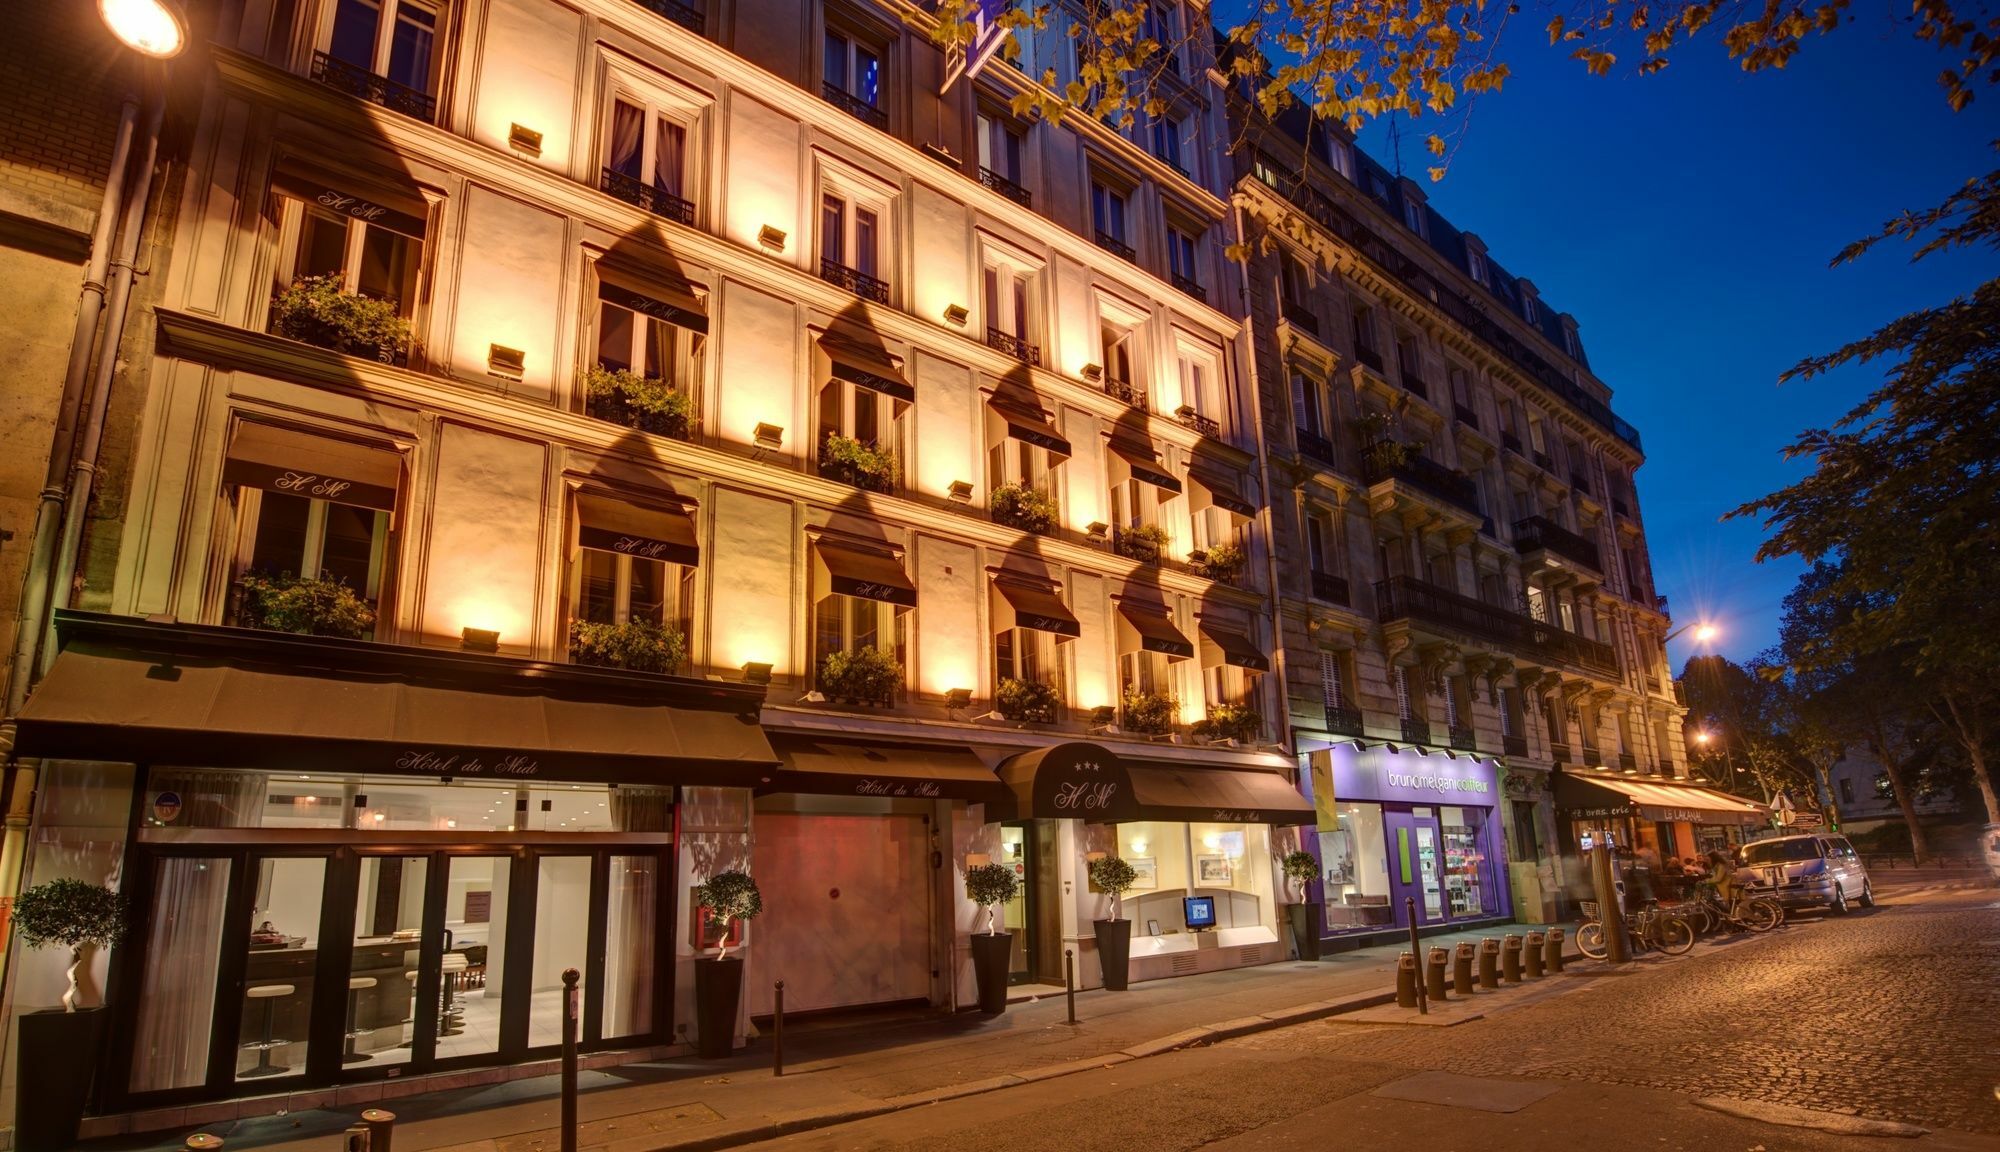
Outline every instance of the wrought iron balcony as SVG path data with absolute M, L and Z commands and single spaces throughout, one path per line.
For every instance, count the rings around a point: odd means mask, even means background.
M 1394 462 L 1372 449 L 1363 453 L 1362 473 L 1364 481 L 1370 485 L 1392 480 L 1468 512 L 1475 517 L 1483 517 L 1476 485 L 1471 478 L 1420 456 L 1412 456 L 1401 462 Z
M 705 35 L 705 16 L 701 9 L 677 0 L 634 0 L 637 4 L 698 35 Z
M 1552 463 L 1547 453 L 1539 450 L 1535 450 L 1530 453 L 1532 459 L 1536 466 L 1546 471 L 1553 471 Z
M 1618 757 L 1619 765 L 1622 771 L 1636 772 L 1638 768 L 1638 762 L 1635 754 L 1628 752 L 1621 752 Z
M 1311 575 L 1311 588 L 1313 598 L 1329 603 L 1345 606 L 1351 604 L 1349 583 L 1346 578 L 1332 573 L 1313 571 Z
M 1179 423 L 1205 437 L 1219 440 L 1221 436 L 1219 423 L 1215 420 L 1196 412 L 1191 408 L 1185 406 L 1175 411 L 1175 417 Z
M 435 122 L 436 100 L 433 96 L 390 80 L 367 69 L 336 58 L 322 51 L 315 51 L 310 79 L 324 85 L 401 114 L 427 122 Z
M 1094 238 L 1098 246 L 1128 261 L 1136 261 L 1136 253 L 1132 246 L 1120 239 L 1101 230 L 1096 230 Z
M 695 205 L 691 202 L 611 168 L 602 169 L 600 187 L 604 192 L 653 214 L 687 225 L 693 225 L 695 220 Z
M 1527 741 L 1524 736 L 1514 735 L 1502 735 L 1503 755 L 1518 757 L 1525 757 L 1527 753 Z
M 1614 650 L 1607 644 L 1590 640 L 1524 614 L 1513 612 L 1411 577 L 1399 576 L 1374 584 L 1379 617 L 1382 621 L 1409 620 L 1485 639 L 1530 658 L 1560 662 L 1611 678 L 1618 676 L 1619 667 Z
M 1325 710 L 1324 728 L 1328 733 L 1359 736 L 1364 734 L 1363 715 L 1359 709 L 1344 704 L 1328 706 Z
M 1140 411 L 1147 411 L 1150 407 L 1144 390 L 1130 382 L 1107 377 L 1103 380 L 1102 388 L 1107 395 L 1119 400 Z
M 1403 740 L 1410 743 L 1427 746 L 1431 744 L 1430 726 L 1424 719 L 1416 717 L 1405 717 L 1400 720 L 1400 729 Z
M 886 282 L 830 259 L 822 259 L 820 269 L 821 278 L 846 289 L 861 297 L 878 303 L 887 304 L 889 300 L 888 286 Z
M 1296 428 L 1295 433 L 1297 448 L 1302 455 L 1331 467 L 1337 467 L 1334 447 L 1331 440 L 1314 432 L 1301 428 Z
M 1480 428 L 1480 424 L 1477 413 L 1474 409 L 1466 405 L 1455 401 L 1453 407 L 1454 416 L 1457 421 L 1476 430 Z
M 1205 303 L 1207 299 L 1206 289 L 1201 284 L 1190 277 L 1177 273 L 1171 273 L 1171 282 L 1176 288 L 1185 294 Z
M 822 90 L 823 98 L 846 112 L 878 129 L 886 131 L 890 122 L 886 111 L 832 83 L 823 83 Z
M 1522 450 L 1522 444 L 1517 434 L 1503 431 L 1501 435 L 1502 447 L 1506 450 L 1519 454 Z
M 1448 742 L 1451 749 L 1462 751 L 1477 751 L 1475 728 L 1466 724 L 1450 726 L 1448 733 Z
M 1626 518 L 1630 518 L 1632 514 L 1627 502 L 1621 497 L 1613 497 L 1610 502 L 1615 516 Z
M 988 345 L 1024 363 L 1036 366 L 1041 365 L 1041 349 L 1023 338 L 989 326 L 986 339 Z
M 1593 493 L 1587 473 L 1572 471 L 1570 475 L 1571 486 L 1578 491 L 1588 495 Z
M 1032 196 L 1026 188 L 989 168 L 980 166 L 978 180 L 983 185 L 1025 208 L 1032 208 Z
M 1404 389 L 1422 399 L 1428 399 L 1428 385 L 1421 375 L 1410 369 L 1405 368 L 1400 371 L 1401 384 Z
M 1287 323 L 1302 329 L 1315 336 L 1319 335 L 1319 325 L 1316 315 L 1301 304 L 1286 301 L 1282 308 L 1282 314 Z
M 1552 761 L 1563 764 L 1572 762 L 1570 745 L 1564 741 L 1552 741 L 1550 747 Z
M 1384 362 L 1379 352 L 1365 344 L 1357 344 L 1355 351 L 1356 359 L 1363 365 L 1378 373 L 1384 372 Z
M 1535 515 L 1514 522 L 1515 547 L 1519 553 L 1525 555 L 1538 550 L 1545 550 L 1602 573 L 1601 554 L 1597 544 L 1585 537 L 1569 530 L 1540 515 Z

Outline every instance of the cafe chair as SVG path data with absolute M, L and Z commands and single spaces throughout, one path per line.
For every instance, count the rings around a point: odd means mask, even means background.
M 258 1051 L 258 1062 L 251 1068 L 240 1073 L 239 1079 L 271 1076 L 290 1072 L 289 1066 L 271 1063 L 271 1051 L 289 1045 L 291 1040 L 274 1038 L 275 1000 L 293 995 L 296 990 L 292 984 L 268 984 L 253 986 L 245 991 L 245 999 L 261 1000 L 263 1009 L 262 1039 L 240 1045 Z

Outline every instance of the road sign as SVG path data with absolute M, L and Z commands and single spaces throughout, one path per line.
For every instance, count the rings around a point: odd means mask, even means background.
M 1818 828 L 1824 826 L 1824 819 L 1821 814 L 1814 812 L 1798 812 L 1791 814 L 1790 826 L 1795 828 L 1806 829 Z
M 1781 812 L 1794 812 L 1794 804 L 1788 793 L 1781 791 L 1773 803 L 1774 810 Z

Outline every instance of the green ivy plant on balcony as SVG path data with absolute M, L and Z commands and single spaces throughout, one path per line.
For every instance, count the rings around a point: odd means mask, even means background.
M 629 370 L 593 366 L 585 370 L 583 381 L 591 415 L 639 430 L 678 439 L 687 439 L 693 426 L 694 406 L 691 396 L 661 379 L 644 376 Z
M 1011 722 L 1056 723 L 1060 696 L 1053 685 L 1042 680 L 1013 678 L 1001 679 L 995 698 L 995 710 Z
M 888 704 L 903 680 L 903 667 L 890 652 L 877 647 L 865 646 L 851 652 L 833 652 L 822 659 L 818 672 L 817 688 L 826 698 L 848 704 Z
M 1226 739 L 1247 743 L 1260 734 L 1263 728 L 1263 719 L 1260 713 L 1243 705 L 1224 703 L 1210 704 L 1206 717 L 1190 726 L 1195 735 L 1210 739 Z
M 238 621 L 248 627 L 324 637 L 362 639 L 372 634 L 376 619 L 375 610 L 340 579 L 300 578 L 285 573 L 275 577 L 249 573 L 235 582 L 241 596 Z
M 1114 539 L 1114 550 L 1120 555 L 1145 563 L 1157 563 L 1169 540 L 1166 530 L 1156 525 L 1141 525 L 1119 530 Z
M 1225 542 L 1208 549 L 1201 565 L 1202 573 L 1210 579 L 1223 582 L 1233 581 L 1241 574 L 1247 562 L 1247 552 L 1241 545 L 1234 542 Z
M 1178 717 L 1179 703 L 1175 697 L 1162 693 L 1127 688 L 1122 695 L 1123 713 L 1121 724 L 1124 729 L 1137 734 L 1152 735 L 1164 734 L 1171 731 Z
M 278 335 L 341 353 L 388 363 L 404 361 L 412 339 L 409 321 L 399 314 L 393 303 L 345 291 L 343 273 L 301 277 L 282 290 L 272 302 L 271 330 Z
M 1058 520 L 1058 509 L 1054 497 L 1049 493 L 1018 483 L 1007 483 L 994 488 L 990 494 L 989 505 L 992 519 L 998 523 L 1036 534 L 1048 534 L 1056 528 Z
M 681 631 L 648 621 L 634 620 L 616 624 L 574 619 L 570 624 L 568 639 L 569 658 L 572 663 L 662 674 L 673 674 L 680 670 L 686 658 L 686 637 Z
M 892 491 L 897 477 L 897 465 L 894 456 L 886 450 L 837 433 L 829 433 L 822 444 L 819 455 L 819 471 L 821 475 L 865 490 L 884 493 Z

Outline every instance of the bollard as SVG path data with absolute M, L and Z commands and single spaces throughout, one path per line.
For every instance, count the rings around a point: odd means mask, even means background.
M 1442 947 L 1432 947 L 1428 952 L 1425 975 L 1426 994 L 1429 999 L 1440 1002 L 1448 1000 L 1447 981 L 1447 969 L 1448 951 Z
M 1545 946 L 1546 951 L 1545 965 L 1550 974 L 1561 974 L 1564 969 L 1563 951 L 1564 931 L 1559 926 L 1548 930 Z
M 1399 1007 L 1409 1009 L 1417 1007 L 1417 990 L 1419 982 L 1415 957 L 1410 952 L 1403 952 L 1399 958 L 1397 968 L 1397 1003 Z
M 1522 981 L 1521 956 L 1521 937 L 1517 934 L 1506 934 L 1503 938 L 1501 946 L 1501 974 L 1504 981 L 1510 984 L 1516 984 Z
M 578 985 L 580 974 L 576 968 L 566 968 L 561 975 L 563 990 L 563 1015 L 561 1045 L 560 1110 L 560 1152 L 577 1152 L 578 1127 L 577 1108 L 577 1053 L 580 1000 Z
M 370 1152 L 391 1152 L 394 1125 L 396 1118 L 393 1113 L 377 1108 L 364 1110 L 361 1114 L 361 1119 L 370 1131 Z
M 347 1128 L 343 1136 L 343 1152 L 370 1152 L 370 1130 L 365 1124 L 356 1124 Z
M 783 1032 L 784 1010 L 784 982 L 780 980 L 774 983 L 773 1046 L 773 1063 L 774 1077 L 781 1077 L 783 1073 Z
M 1525 976 L 1531 979 L 1538 979 L 1544 975 L 1545 939 L 1541 932 L 1531 932 L 1527 935 L 1522 954 Z
M 1474 945 L 1468 941 L 1460 941 L 1453 950 L 1452 990 L 1456 995 L 1463 997 L 1472 996 L 1474 989 L 1473 965 L 1475 953 Z
M 224 1142 L 223 1138 L 206 1133 L 195 1133 L 186 1138 L 184 1145 L 187 1152 L 218 1152 L 223 1148 Z
M 1067 1022 L 1071 1025 L 1077 1024 L 1074 996 L 1075 990 L 1074 967 L 1074 949 L 1065 948 L 1065 986 L 1067 1006 Z
M 1500 954 L 1500 941 L 1489 937 L 1480 940 L 1478 951 L 1479 986 L 1486 990 L 1498 989 L 1499 983 L 1497 965 Z
M 1405 898 L 1405 907 L 1410 943 L 1409 955 L 1412 961 L 1413 969 L 1417 958 L 1421 953 L 1415 896 Z M 1425 986 L 1421 980 L 1416 981 L 1417 1006 L 1420 1014 L 1428 1014 L 1428 999 Z

